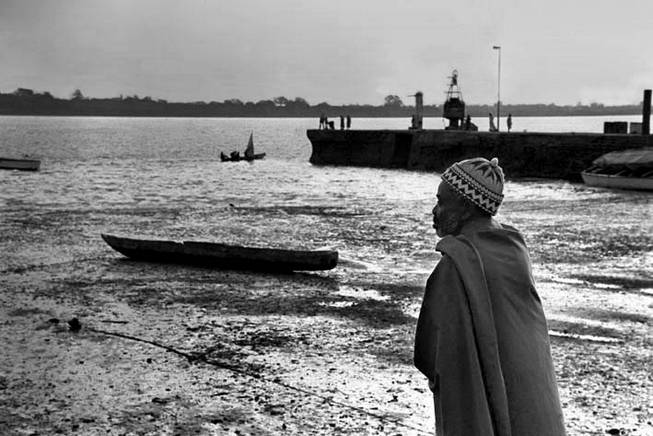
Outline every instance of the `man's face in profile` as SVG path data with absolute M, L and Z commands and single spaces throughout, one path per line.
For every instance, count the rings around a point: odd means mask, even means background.
M 437 195 L 437 202 L 432 211 L 433 217 L 433 226 L 438 236 L 443 237 L 449 235 L 457 235 L 460 231 L 462 225 L 469 215 L 468 207 L 456 192 L 445 182 L 441 182 L 438 188 Z

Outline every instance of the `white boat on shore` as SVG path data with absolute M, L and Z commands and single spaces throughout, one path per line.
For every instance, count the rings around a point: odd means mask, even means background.
M 620 189 L 653 191 L 653 148 L 649 147 L 613 152 L 605 154 L 593 161 L 593 165 L 589 168 L 581 172 L 581 176 L 585 184 L 592 186 Z
M 18 159 L 6 158 L 0 157 L 0 169 L 20 170 L 25 171 L 38 171 L 40 166 L 40 160 L 26 159 Z
M 585 184 L 591 186 L 633 190 L 649 190 L 653 191 L 653 177 L 649 176 L 648 178 L 634 177 L 630 177 L 611 174 L 602 174 L 586 172 L 582 172 L 581 175 Z

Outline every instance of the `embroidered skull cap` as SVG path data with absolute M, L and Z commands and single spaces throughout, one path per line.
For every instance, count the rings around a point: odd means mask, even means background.
M 493 216 L 497 213 L 499 207 L 503 199 L 504 176 L 502 168 L 498 164 L 498 160 L 496 157 L 489 160 L 481 157 L 464 160 L 454 163 L 442 174 L 441 178 L 445 182 L 459 194 Z

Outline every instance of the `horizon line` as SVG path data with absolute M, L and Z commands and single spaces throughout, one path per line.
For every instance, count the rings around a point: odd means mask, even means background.
M 148 96 L 140 96 L 137 94 L 129 95 L 119 94 L 121 95 L 110 97 L 99 97 L 83 95 L 82 99 L 87 100 L 97 99 L 98 100 L 107 99 L 105 100 L 135 98 L 139 100 L 148 99 L 156 103 L 177 104 L 196 104 L 200 103 L 209 104 L 214 103 L 223 104 L 231 100 L 237 100 L 245 104 L 251 103 L 256 104 L 260 102 L 273 101 L 280 97 L 292 102 L 296 99 L 301 99 L 307 102 L 310 107 L 314 107 L 324 104 L 331 106 L 364 106 L 381 107 L 386 106 L 382 103 L 377 105 L 369 103 L 346 103 L 336 104 L 325 101 L 312 104 L 308 102 L 305 98 L 297 96 L 291 99 L 284 96 L 278 96 L 265 99 L 260 99 L 256 101 L 249 100 L 245 100 L 235 97 L 228 98 L 221 101 L 216 100 L 172 101 L 163 98 Z M 594 102 L 586 103 L 578 102 L 574 104 L 557 103 L 553 102 L 545 103 L 541 102 L 533 103 L 508 103 L 500 100 L 501 106 L 537 105 L 567 107 L 581 107 L 585 106 L 590 107 L 594 105 L 606 107 L 618 107 L 641 106 L 643 103 L 643 99 L 638 102 L 622 104 L 608 104 L 601 102 Z M 30 91 L 35 95 L 44 95 L 48 94 L 56 99 L 65 100 L 74 100 L 72 96 L 77 90 L 73 91 L 69 98 L 55 96 L 50 91 L 37 91 L 31 88 L 19 87 L 12 91 L 4 93 L 0 90 L 0 95 L 16 95 L 20 90 Z M 496 106 L 497 101 L 489 103 L 472 103 L 464 102 L 468 106 Z M 423 104 L 424 107 L 438 107 L 444 105 L 444 103 Z M 404 104 L 402 100 L 403 107 L 413 107 L 416 105 Z

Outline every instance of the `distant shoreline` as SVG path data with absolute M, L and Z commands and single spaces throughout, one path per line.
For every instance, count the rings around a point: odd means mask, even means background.
M 346 105 L 329 105 L 326 101 L 313 106 L 299 96 L 293 100 L 278 96 L 272 100 L 262 100 L 255 103 L 232 99 L 221 102 L 202 102 L 178 103 L 147 97 L 130 96 L 100 99 L 86 97 L 77 89 L 71 99 L 58 99 L 47 92 L 37 93 L 29 89 L 20 88 L 9 94 L 0 94 L 0 115 L 11 116 L 95 116 L 118 117 L 181 117 L 234 118 L 318 118 L 323 114 L 335 121 L 341 116 L 365 118 L 410 118 L 415 112 L 415 106 L 404 105 L 399 98 L 386 100 L 386 104 L 377 106 L 352 104 Z M 501 104 L 501 115 L 506 116 L 511 113 L 513 117 L 584 116 L 628 116 L 642 114 L 642 104 L 615 106 L 608 106 L 598 103 L 587 105 L 526 104 Z M 496 104 L 476 105 L 467 104 L 465 112 L 473 118 L 486 118 L 489 113 L 496 115 Z M 423 117 L 442 118 L 442 105 L 426 105 L 423 109 Z
M 23 117 L 35 116 L 54 117 L 87 117 L 142 118 L 311 118 L 319 118 L 319 116 L 311 115 L 170 115 L 140 114 L 136 115 L 122 114 L 65 114 L 26 113 L 16 114 L 4 113 L 0 112 L 0 116 Z M 594 116 L 641 116 L 641 114 L 635 113 L 602 113 L 598 114 L 541 114 L 537 115 L 533 114 L 528 115 L 524 114 L 513 115 L 513 118 L 524 117 L 581 117 L 585 116 L 589 117 Z M 407 116 L 401 115 L 358 115 L 357 118 L 404 118 Z M 441 116 L 431 115 L 424 114 L 424 118 L 441 118 Z M 507 114 L 500 114 L 503 119 Z M 480 114 L 477 118 L 483 118 Z M 336 115 L 333 119 L 339 119 Z

